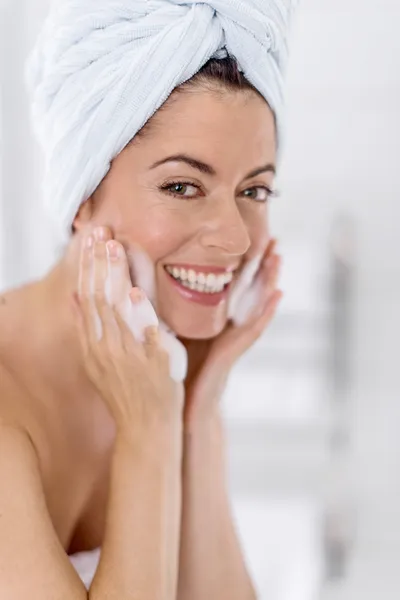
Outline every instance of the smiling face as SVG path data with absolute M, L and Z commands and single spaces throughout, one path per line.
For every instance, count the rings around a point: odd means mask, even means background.
M 219 334 L 226 325 L 229 295 L 234 284 L 229 282 L 236 277 L 245 263 L 265 249 L 269 239 L 267 212 L 267 200 L 273 185 L 275 157 L 275 131 L 273 115 L 265 101 L 254 92 L 216 92 L 200 89 L 196 92 L 175 94 L 172 101 L 152 119 L 148 133 L 135 138 L 113 162 L 110 171 L 90 200 L 83 205 L 74 223 L 77 230 L 83 222 L 109 226 L 117 239 L 129 250 L 138 244 L 148 254 L 155 267 L 157 311 L 161 319 L 179 336 L 193 339 L 210 338 Z

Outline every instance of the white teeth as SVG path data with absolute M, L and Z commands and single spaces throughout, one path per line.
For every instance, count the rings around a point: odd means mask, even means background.
M 213 274 L 211 273 L 207 275 L 206 282 L 207 287 L 212 288 L 215 286 L 216 282 L 216 276 Z
M 233 278 L 233 273 L 231 272 L 229 272 L 224 275 L 225 284 L 227 284 L 231 282 Z
M 218 293 L 222 292 L 226 285 L 232 281 L 233 277 L 233 272 L 228 272 L 218 275 L 211 273 L 207 274 L 201 273 L 197 273 L 192 269 L 187 270 L 187 269 L 177 267 L 167 266 L 166 269 L 168 273 L 181 282 L 184 287 L 204 293 Z

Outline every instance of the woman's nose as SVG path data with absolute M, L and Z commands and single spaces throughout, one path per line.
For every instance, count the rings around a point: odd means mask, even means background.
M 249 250 L 251 243 L 249 232 L 245 222 L 236 203 L 232 202 L 224 205 L 221 203 L 216 208 L 214 214 L 207 219 L 207 223 L 202 232 L 201 239 L 202 245 L 207 248 L 218 248 L 232 255 L 242 256 Z

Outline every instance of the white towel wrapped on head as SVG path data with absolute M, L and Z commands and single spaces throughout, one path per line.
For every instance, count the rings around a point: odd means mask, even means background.
M 292 10 L 298 0 L 53 0 L 52 8 L 27 65 L 27 82 L 32 101 L 32 118 L 34 130 L 45 154 L 45 177 L 42 197 L 67 239 L 71 231 L 71 225 L 80 205 L 93 193 L 109 170 L 111 162 L 126 146 L 169 96 L 175 88 L 195 75 L 211 57 L 234 56 L 247 79 L 266 99 L 276 116 L 278 140 L 282 130 L 283 85 L 282 71 L 287 55 L 287 30 Z

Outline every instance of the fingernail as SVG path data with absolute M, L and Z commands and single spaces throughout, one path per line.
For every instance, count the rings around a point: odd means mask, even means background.
M 89 235 L 89 236 L 86 241 L 86 247 L 88 248 L 92 248 L 93 246 L 93 239 L 92 235 Z
M 120 246 L 117 242 L 113 241 L 108 241 L 106 247 L 107 245 L 107 251 L 110 258 L 116 259 L 121 258 L 122 254 L 122 250 Z
M 133 288 L 130 293 L 130 297 L 133 303 L 138 303 L 144 299 L 145 297 L 144 292 L 139 288 Z
M 94 230 L 94 233 L 96 241 L 105 241 L 107 238 L 107 231 L 105 227 L 99 227 Z
M 273 256 L 268 256 L 265 261 L 265 265 L 268 270 L 270 270 L 272 268 L 273 264 Z

